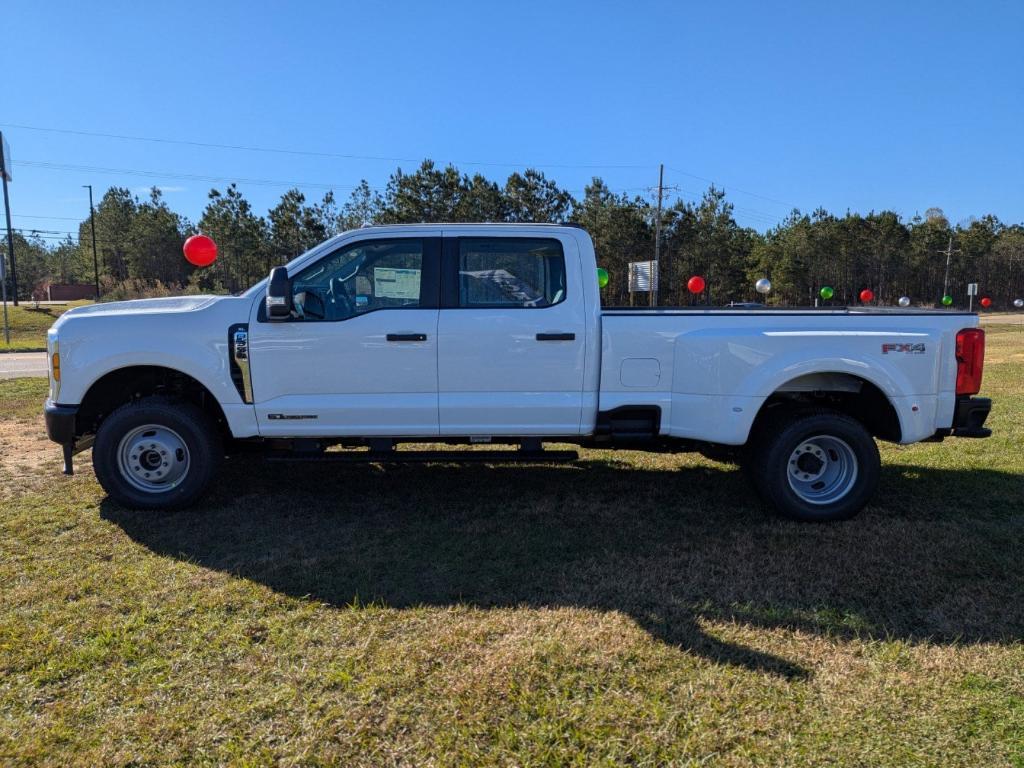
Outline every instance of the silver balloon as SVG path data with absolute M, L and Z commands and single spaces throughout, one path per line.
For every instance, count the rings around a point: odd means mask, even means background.
M 772 286 L 770 281 L 766 278 L 760 278 L 755 284 L 755 288 L 758 293 L 764 294 L 768 294 L 771 290 Z
M 898 303 L 900 307 L 909 307 L 911 303 L 911 299 L 907 296 L 899 297 Z
M 1024 299 L 1019 298 L 1014 301 L 1014 305 L 1016 308 L 1020 308 L 1024 307 Z

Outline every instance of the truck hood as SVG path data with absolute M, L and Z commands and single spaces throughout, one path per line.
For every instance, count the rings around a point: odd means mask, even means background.
M 125 316 L 143 314 L 159 314 L 188 312 L 204 308 L 227 297 L 215 296 L 186 296 L 184 297 L 168 297 L 93 304 L 74 308 L 61 315 L 57 324 L 66 319 L 101 316 Z

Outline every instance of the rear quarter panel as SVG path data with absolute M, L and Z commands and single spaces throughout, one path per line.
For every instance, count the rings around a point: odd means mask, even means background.
M 820 311 L 798 312 L 658 311 L 637 313 L 606 312 L 603 316 L 600 410 L 627 405 L 657 405 L 662 411 L 661 431 L 665 435 L 736 445 L 746 443 L 753 420 L 769 396 L 792 380 L 809 373 L 847 373 L 875 384 L 889 399 L 899 415 L 903 443 L 915 442 L 952 423 L 956 368 L 954 352 L 956 331 L 977 325 L 977 316 L 941 313 L 915 314 L 875 314 Z

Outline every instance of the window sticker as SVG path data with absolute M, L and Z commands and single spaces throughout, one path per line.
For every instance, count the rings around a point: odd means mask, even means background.
M 411 300 L 419 299 L 421 270 L 417 269 L 374 267 L 374 295 L 378 297 Z

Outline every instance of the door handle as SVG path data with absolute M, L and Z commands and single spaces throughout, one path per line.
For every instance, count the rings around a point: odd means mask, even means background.
M 541 341 L 570 341 L 575 340 L 575 333 L 536 333 L 536 340 Z
M 422 333 L 402 334 L 394 334 L 390 333 L 386 335 L 386 340 L 389 342 L 410 342 L 427 341 L 427 335 Z

